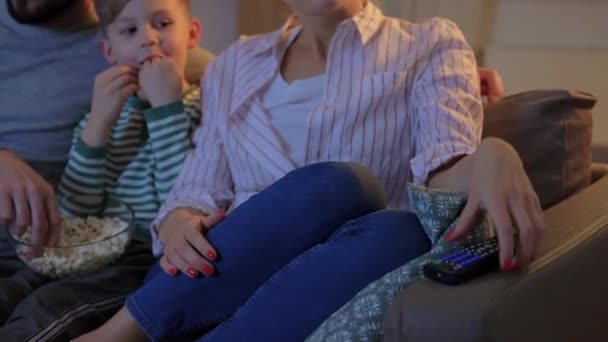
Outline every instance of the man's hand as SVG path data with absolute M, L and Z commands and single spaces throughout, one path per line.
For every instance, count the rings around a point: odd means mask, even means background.
M 61 223 L 58 206 L 53 188 L 40 177 L 31 167 L 12 152 L 0 150 L 0 222 L 11 225 L 15 228 L 18 235 L 22 235 L 26 228 L 31 226 L 32 242 L 35 246 L 55 245 L 58 243 Z
M 173 60 L 169 58 L 154 58 L 145 62 L 142 67 L 139 74 L 140 96 L 148 100 L 153 107 L 157 107 L 169 104 L 177 101 L 182 98 L 183 90 L 183 78 Z
M 101 147 L 105 145 L 110 132 L 119 117 L 126 99 L 137 92 L 139 88 L 138 83 L 138 78 L 136 69 L 130 66 L 118 65 L 105 70 L 96 77 L 94 85 L 94 89 L 91 112 L 87 125 L 81 134 L 81 138 L 88 146 Z
M 159 239 L 164 245 L 164 254 L 160 261 L 160 265 L 166 273 L 175 276 L 180 271 L 195 279 L 201 272 L 209 277 L 214 274 L 215 270 L 211 262 L 216 260 L 218 254 L 205 237 L 204 233 L 213 227 L 225 217 L 225 212 L 221 211 L 205 216 L 193 210 L 184 208 L 180 208 L 172 212 L 164 219 L 159 228 Z
M 501 100 L 504 96 L 504 88 L 502 79 L 500 75 L 496 70 L 488 68 L 480 68 L 478 69 L 481 85 L 481 90 L 482 96 L 487 96 L 488 103 L 495 103 Z

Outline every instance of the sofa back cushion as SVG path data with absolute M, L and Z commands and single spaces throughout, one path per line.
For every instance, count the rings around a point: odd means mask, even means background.
M 501 138 L 512 144 L 519 153 L 534 188 L 539 196 L 543 209 L 554 205 L 589 185 L 591 180 L 592 109 L 597 101 L 591 94 L 562 90 L 540 90 L 522 93 L 507 97 L 497 103 L 485 105 L 484 137 L 491 136 Z

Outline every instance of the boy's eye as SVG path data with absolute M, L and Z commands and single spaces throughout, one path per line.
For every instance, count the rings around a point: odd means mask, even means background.
M 121 30 L 120 33 L 123 35 L 132 35 L 136 33 L 137 32 L 137 28 L 134 26 L 130 27 L 128 27 Z
M 167 27 L 171 25 L 172 25 L 172 21 L 171 21 L 167 19 L 168 20 L 162 20 L 159 22 L 159 26 L 163 28 Z

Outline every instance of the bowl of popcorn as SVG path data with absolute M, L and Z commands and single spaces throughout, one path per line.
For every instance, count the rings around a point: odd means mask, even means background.
M 13 226 L 9 230 L 17 254 L 28 266 L 38 273 L 54 278 L 60 278 L 78 273 L 94 271 L 114 262 L 122 256 L 131 240 L 134 229 L 134 213 L 128 205 L 112 198 L 102 199 L 96 196 L 76 196 L 59 200 L 62 218 L 59 240 L 56 246 L 33 246 L 31 239 L 31 227 L 17 231 Z

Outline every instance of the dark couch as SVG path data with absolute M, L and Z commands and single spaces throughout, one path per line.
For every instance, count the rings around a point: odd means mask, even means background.
M 546 230 L 539 256 L 527 269 L 517 273 L 494 273 L 459 286 L 446 286 L 424 279 L 403 290 L 385 314 L 385 342 L 408 341 L 475 342 L 479 341 L 512 342 L 608 341 L 608 167 L 591 163 L 591 109 L 596 101 L 590 94 L 555 90 L 526 93 L 507 98 L 496 107 L 487 108 L 486 135 L 499 136 L 512 143 L 521 155 L 528 173 L 545 209 Z

